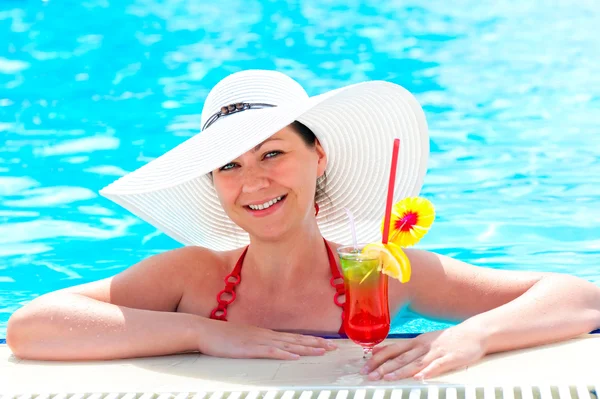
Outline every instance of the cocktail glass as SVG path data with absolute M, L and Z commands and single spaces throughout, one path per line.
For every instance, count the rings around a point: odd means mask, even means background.
M 360 244 L 356 246 L 344 246 L 337 249 L 345 282 L 344 327 L 346 335 L 354 342 L 362 347 L 364 357 L 371 353 L 372 349 L 386 338 L 390 329 L 390 317 L 388 301 L 388 276 L 378 271 L 379 257 L 369 256 L 361 253 L 363 248 L 367 244 Z

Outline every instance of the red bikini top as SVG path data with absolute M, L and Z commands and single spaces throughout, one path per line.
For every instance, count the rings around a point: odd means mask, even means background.
M 225 277 L 225 288 L 217 294 L 217 299 L 218 305 L 211 313 L 210 318 L 217 320 L 227 321 L 227 306 L 233 302 L 236 298 L 235 287 L 241 283 L 241 269 L 248 247 L 246 247 L 237 262 L 232 272 Z M 335 257 L 331 249 L 326 240 L 324 240 L 327 249 L 330 268 L 332 276 L 330 280 L 331 286 L 335 288 L 334 303 L 338 306 L 342 308 L 342 322 L 338 333 L 344 335 L 344 328 L 343 324 L 344 318 L 343 303 L 340 304 L 339 297 L 345 294 L 345 288 L 343 278 L 337 266 Z

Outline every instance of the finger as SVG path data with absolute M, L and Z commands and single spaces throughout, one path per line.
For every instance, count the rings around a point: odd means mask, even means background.
M 438 376 L 444 373 L 452 370 L 460 366 L 459 361 L 449 355 L 436 359 L 427 366 L 422 369 L 421 371 L 414 375 L 414 378 L 422 380 Z
M 377 346 L 372 349 L 372 354 L 374 355 L 381 351 L 383 349 L 389 346 L 390 345 L 379 345 L 381 346 Z
M 371 380 L 378 380 L 387 375 L 403 368 L 410 364 L 421 357 L 426 353 L 426 349 L 422 347 L 417 347 L 410 350 L 400 354 L 398 356 L 390 358 L 370 373 L 368 377 Z
M 328 351 L 324 348 L 320 347 L 315 347 L 300 345 L 292 343 L 281 341 L 273 341 L 272 345 L 287 352 L 294 353 L 303 356 L 318 356 L 323 355 Z
M 320 337 L 311 336 L 299 334 L 287 333 L 277 333 L 276 331 L 272 337 L 275 340 L 286 342 L 309 347 L 322 348 L 329 350 L 333 350 L 337 348 L 337 345 L 331 341 Z
M 398 380 L 408 378 L 413 376 L 422 370 L 429 365 L 430 360 L 425 359 L 425 355 L 423 355 L 418 357 L 408 364 L 400 368 L 390 372 L 383 375 L 383 379 L 390 381 Z
M 300 355 L 279 348 L 275 346 L 263 345 L 254 345 L 243 351 L 241 358 L 266 359 L 292 360 L 296 360 L 300 358 Z
M 375 353 L 373 353 L 372 357 L 368 360 L 361 371 L 361 374 L 367 374 L 371 372 L 384 363 L 388 360 L 395 357 L 399 356 L 401 353 L 406 352 L 413 348 L 414 344 L 414 340 L 409 340 L 405 341 L 402 341 L 394 344 L 388 345 L 382 348 Z

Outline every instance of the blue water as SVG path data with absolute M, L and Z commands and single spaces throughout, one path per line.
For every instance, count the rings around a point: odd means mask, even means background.
M 202 102 L 209 89 L 226 74 L 246 68 L 276 68 L 293 76 L 313 95 L 346 84 L 369 79 L 387 79 L 408 87 L 423 104 L 430 126 L 432 155 L 423 191 L 435 204 L 439 215 L 433 229 L 420 246 L 486 267 L 568 272 L 600 284 L 600 73 L 600 42 L 597 38 L 600 7 L 595 1 L 498 1 L 486 6 L 475 0 L 414 2 L 337 0 L 333 1 L 229 1 L 220 5 L 213 1 L 91 0 L 76 2 L 7 0 L 0 3 L 0 338 L 5 336 L 6 321 L 13 311 L 42 293 L 112 275 L 150 255 L 176 247 L 177 243 L 97 194 L 99 189 L 198 132 Z M 394 332 L 429 331 L 446 325 L 410 315 L 395 320 Z

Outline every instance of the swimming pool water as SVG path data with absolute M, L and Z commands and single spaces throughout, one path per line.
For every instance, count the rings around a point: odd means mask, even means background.
M 0 2 L 0 337 L 4 337 L 7 318 L 18 307 L 45 292 L 110 276 L 146 257 L 179 245 L 96 193 L 102 187 L 198 132 L 202 102 L 209 89 L 226 74 L 246 68 L 278 68 L 300 81 L 311 95 L 366 79 L 387 79 L 403 85 L 415 94 L 425 108 L 430 128 L 432 153 L 423 193 L 435 203 L 439 215 L 433 229 L 419 247 L 437 251 L 485 267 L 568 272 L 600 284 L 599 254 L 600 250 L 600 56 L 600 43 L 596 37 L 600 8 L 597 2 L 496 1 L 491 7 L 474 0 L 417 2 L 332 0 L 328 1 L 230 1 L 223 3 L 188 0 L 142 0 L 62 2 L 48 1 Z M 408 314 L 394 320 L 394 332 L 429 331 L 446 325 Z

